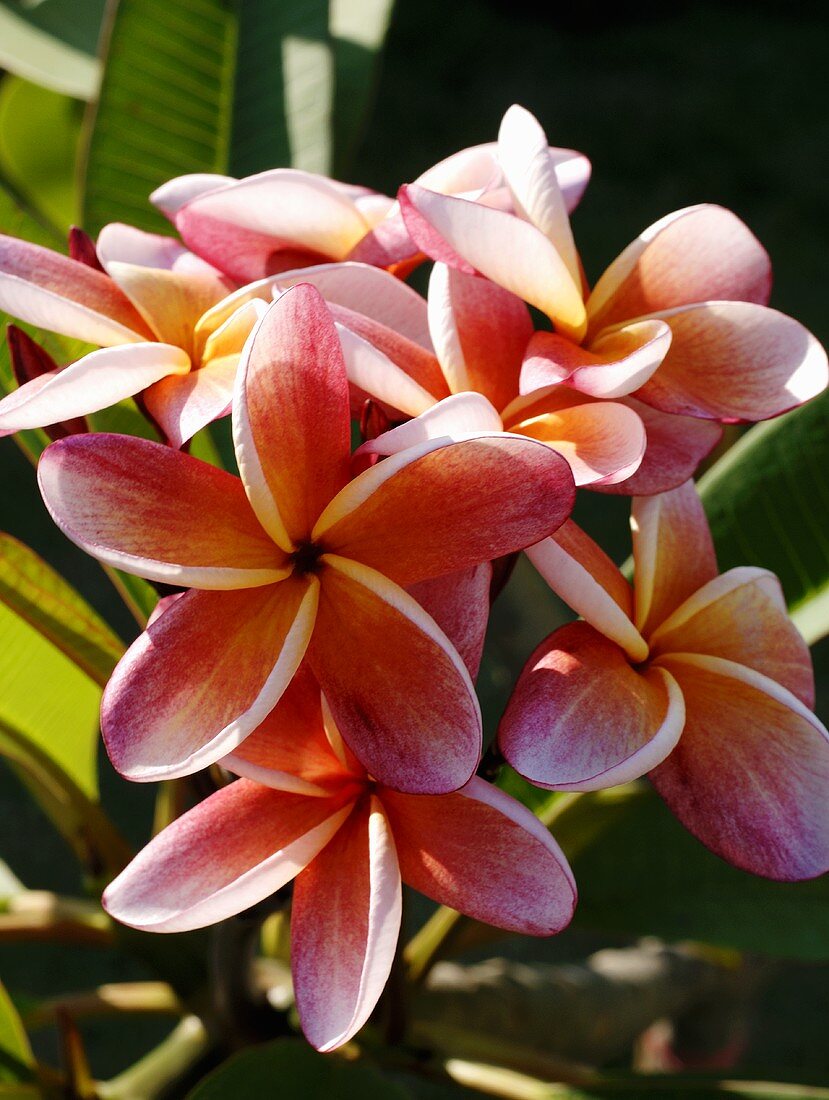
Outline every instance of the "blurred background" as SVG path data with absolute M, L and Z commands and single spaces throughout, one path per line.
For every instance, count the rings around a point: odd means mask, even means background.
M 495 139 L 503 110 L 517 101 L 537 115 L 553 144 L 580 149 L 593 161 L 593 180 L 573 220 L 576 237 L 590 281 L 647 225 L 676 208 L 704 201 L 724 204 L 742 217 L 771 252 L 775 276 L 772 305 L 798 318 L 827 342 L 826 259 L 829 242 L 829 193 L 826 186 L 829 116 L 826 109 L 827 29 L 823 4 L 695 3 L 619 5 L 536 5 L 510 0 L 397 0 L 367 119 L 337 174 L 388 194 L 457 148 Z M 770 966 L 748 1015 L 739 1060 L 740 1069 L 758 1076 L 829 1080 L 829 969 L 821 963 L 781 959 Z M 14 185 L 38 176 L 45 214 L 62 228 L 79 217 L 71 170 L 85 105 L 78 99 L 38 88 L 14 74 L 0 80 L 0 168 Z M 136 629 L 95 565 L 56 532 L 36 496 L 33 470 L 11 439 L 0 440 L 0 526 L 33 547 L 67 576 L 128 640 Z M 517 672 L 539 640 L 569 616 L 524 563 L 498 602 L 480 683 L 488 733 L 492 734 Z M 71 893 L 79 888 L 78 874 L 64 844 L 5 765 L 0 784 L 0 854 L 29 887 Z M 138 963 L 124 955 L 44 944 L 0 946 L 0 975 L 16 996 L 35 998 L 105 981 L 144 976 Z M 575 960 L 604 944 L 621 945 L 641 934 L 666 934 L 672 925 L 635 916 L 614 932 L 595 906 L 597 917 L 545 944 L 523 941 L 497 946 L 526 960 Z M 97 1074 L 116 1072 L 164 1033 L 164 1023 L 138 1020 L 126 1037 L 106 1022 L 86 1024 L 84 1034 Z M 101 753 L 103 803 L 133 843 L 149 836 L 153 792 L 118 780 Z M 627 503 L 621 498 L 584 494 L 576 516 L 619 562 L 628 554 Z M 79 51 L 88 53 L 96 4 L 52 0 L 52 17 L 62 17 Z M 829 641 L 815 646 L 821 718 L 829 720 Z M 741 916 L 759 926 L 787 919 L 763 894 Z M 826 925 L 829 913 L 823 896 L 802 894 L 812 921 Z M 48 4 L 11 3 L 1 7 L 29 17 Z M 712 872 L 707 903 L 714 911 L 720 903 L 718 875 Z M 762 555 L 763 528 L 746 533 Z M 681 917 L 674 924 L 679 939 L 685 938 Z M 33 138 L 24 156 L 20 136 Z

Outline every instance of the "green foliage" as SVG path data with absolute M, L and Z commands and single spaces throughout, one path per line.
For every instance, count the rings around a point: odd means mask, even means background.
M 94 681 L 103 687 L 124 650 L 123 645 L 106 624 L 71 586 L 33 551 L 9 535 L 0 532 L 0 601 L 60 650 Z
M 188 1100 L 259 1100 L 263 1097 L 278 1094 L 280 1100 L 306 1100 L 310 1097 L 324 1097 L 328 1100 L 405 1100 L 407 1092 L 367 1065 L 349 1063 L 317 1053 L 302 1041 L 283 1039 L 251 1049 L 234 1056 L 203 1080 L 189 1093 Z
M 655 935 L 673 941 L 691 939 L 731 948 L 802 960 L 829 960 L 829 926 L 824 918 L 829 904 L 829 878 L 794 884 L 774 883 L 735 869 L 706 850 L 677 821 L 654 792 L 644 786 L 636 792 L 622 788 L 583 795 L 556 822 L 553 831 L 567 853 L 579 885 L 580 900 L 573 925 L 578 927 L 637 935 Z
M 2 1086 L 32 1080 L 33 1055 L 20 1018 L 4 987 L 0 984 L 0 1091 L 0 1095 L 12 1095 L 8 1090 L 2 1090 Z
M 829 489 L 825 480 L 829 464 L 829 397 L 825 395 L 786 416 L 751 428 L 701 480 L 700 490 L 709 518 L 722 570 L 746 563 L 769 568 L 779 576 L 796 622 L 811 644 L 829 632 Z

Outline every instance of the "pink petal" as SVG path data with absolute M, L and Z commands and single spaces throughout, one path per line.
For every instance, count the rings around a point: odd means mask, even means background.
M 325 846 L 351 812 L 351 807 L 335 800 L 278 792 L 243 779 L 226 786 L 182 816 L 157 835 L 106 889 L 102 905 L 116 920 L 133 927 L 156 932 L 178 932 L 217 923 L 262 901 L 295 877 Z
M 501 432 L 503 427 L 500 417 L 487 398 L 479 393 L 457 393 L 434 404 L 424 412 L 369 441 L 359 448 L 357 454 L 372 454 L 387 455 L 396 454 L 431 441 L 447 443 L 461 441 L 481 432 Z
M 388 979 L 395 953 L 402 914 L 402 892 L 394 840 L 380 802 L 374 796 L 360 806 L 332 840 L 296 879 L 292 904 L 291 931 L 293 980 L 300 1023 L 309 1042 L 320 1051 L 331 1051 L 349 1040 L 366 1023 Z
M 656 788 L 683 824 L 703 843 L 728 862 L 753 873 L 785 881 L 815 877 L 829 870 L 829 814 L 825 797 L 829 775 L 829 733 L 797 698 L 768 678 L 741 665 L 715 657 L 683 654 L 659 659 L 677 680 L 687 702 L 686 728 L 676 750 L 650 775 Z
M 360 395 L 366 395 L 386 406 L 407 416 L 415 416 L 427 409 L 435 400 L 431 393 L 416 381 L 373 343 L 359 335 L 346 324 L 338 323 L 336 327 L 340 339 L 348 380 Z
M 33 387 L 30 393 L 39 392 L 59 370 L 58 365 L 45 349 L 24 331 L 13 324 L 8 324 L 6 328 L 6 337 L 12 373 L 19 387 L 23 387 L 28 383 L 41 379 L 40 388 Z M 84 416 L 68 418 L 47 426 L 47 432 L 52 440 L 89 431 L 89 427 Z M 0 425 L 2 425 L 4 404 L 0 401 Z M 7 433 L 0 426 L 0 435 Z
M 650 637 L 652 656 L 681 652 L 703 654 L 733 661 L 759 672 L 782 685 L 808 707 L 814 708 L 814 677 L 809 649 L 790 619 L 779 580 L 767 570 L 741 566 L 714 578 L 684 601 Z
M 145 232 L 129 225 L 120 223 L 110 223 L 102 228 L 97 241 L 97 254 L 107 271 L 110 264 L 122 263 L 154 269 L 173 271 L 183 275 L 211 277 L 217 292 L 223 295 L 233 289 L 232 283 L 225 279 L 218 271 L 190 252 L 175 238 Z
M 214 593 L 190 590 L 137 639 L 117 666 L 103 696 L 102 731 L 112 764 L 126 777 L 141 782 L 190 774 L 219 760 L 233 750 L 251 733 L 274 707 L 299 667 L 314 627 L 318 597 L 316 577 L 293 577 L 264 588 Z
M 586 327 L 585 311 L 580 292 L 555 248 L 539 230 L 514 216 L 464 199 L 439 195 L 416 184 L 401 188 L 399 197 L 402 211 L 412 238 L 427 255 L 464 273 L 482 275 L 544 312 L 564 335 L 580 339 Z
M 93 352 L 62 368 L 27 383 L 0 401 L 0 433 L 4 434 L 28 428 L 40 427 L 101 410 L 138 393 L 168 375 L 184 375 L 190 372 L 190 358 L 179 348 L 157 343 L 138 343 L 103 349 Z
M 438 439 L 391 457 L 361 474 L 332 501 L 314 529 L 314 536 L 329 552 L 351 558 L 380 571 L 403 586 L 488 561 L 531 545 L 560 526 L 572 508 L 574 488 L 568 465 L 555 451 L 537 442 L 495 432 L 443 447 Z
M 723 429 L 717 422 L 662 412 L 631 397 L 620 399 L 638 414 L 645 426 L 647 441 L 646 449 L 641 465 L 630 477 L 620 484 L 614 485 L 603 484 L 591 486 L 592 490 L 629 495 L 648 496 L 677 488 L 693 476 L 700 462 L 707 457 L 720 441 Z
M 207 173 L 194 173 L 177 177 L 160 186 L 149 197 L 151 202 L 172 220 L 180 208 L 202 194 L 222 188 L 238 181 L 233 177 Z
M 318 620 L 308 657 L 342 736 L 373 777 L 398 789 L 443 793 L 465 784 L 477 765 L 481 746 L 480 714 L 471 679 L 459 655 L 441 630 L 409 595 L 378 573 L 347 559 L 324 555 Z
M 179 449 L 202 428 L 230 412 L 238 365 L 237 361 L 224 359 L 181 376 L 163 378 L 144 393 L 144 401 L 147 410 L 164 433 L 167 443 Z
M 592 539 L 569 519 L 553 536 L 527 549 L 528 557 L 553 590 L 577 613 L 607 638 L 615 642 L 625 650 L 632 661 L 645 660 L 649 648 L 631 621 L 633 601 L 631 587 L 611 560 Z
M 541 331 L 535 333 L 526 350 L 522 367 L 520 387 L 522 394 L 529 394 L 546 386 L 566 380 L 569 386 L 595 397 L 607 399 L 617 398 L 633 392 L 650 378 L 664 359 L 671 342 L 671 330 L 664 321 L 646 320 L 601 333 L 588 348 L 583 348 L 556 334 Z
M 0 235 L 0 308 L 21 320 L 42 328 L 91 343 L 107 346 L 153 338 L 152 333 L 128 299 L 110 278 L 99 271 L 47 249 L 15 238 Z
M 672 491 L 655 496 L 633 499 L 631 520 L 635 574 L 635 624 L 646 637 L 692 594 L 717 575 L 716 557 L 706 517 L 693 483 L 689 481 Z
M 555 161 L 549 150 L 545 133 L 535 117 L 523 107 L 513 104 L 504 115 L 499 132 L 498 154 L 507 182 L 514 197 L 519 215 L 539 229 L 554 246 L 565 263 L 575 284 L 581 283 L 580 266 L 564 198 L 558 183 Z
M 92 434 L 64 439 L 46 449 L 39 464 L 39 481 L 44 500 L 56 523 L 71 540 L 103 562 L 156 581 L 199 588 L 228 589 L 268 585 L 289 573 L 289 564 L 258 523 L 248 503 L 239 479 L 206 463 L 151 441 L 120 435 Z
M 550 935 L 562 930 L 571 921 L 576 899 L 575 883 L 568 864 L 554 839 L 530 811 L 498 789 L 475 777 L 456 793 L 442 796 L 403 795 L 380 788 L 379 795 L 387 812 L 398 847 L 398 855 L 403 881 L 431 898 L 486 923 L 524 934 Z
M 672 345 L 658 372 L 636 393 L 641 400 L 667 412 L 724 420 L 763 420 L 798 406 L 823 391 L 829 381 L 826 352 L 812 335 L 796 321 L 776 311 L 748 302 L 709 302 L 660 315 L 672 329 Z
M 518 681 L 499 727 L 499 743 L 506 760 L 531 783 L 548 789 L 595 790 L 630 781 L 649 771 L 672 751 L 682 732 L 685 715 L 682 694 L 672 676 L 663 669 L 635 670 L 622 649 L 586 623 L 574 623 L 558 629 L 534 651 Z
M 767 303 L 771 285 L 770 261 L 763 247 L 746 226 L 731 212 L 715 205 L 703 204 L 680 210 L 665 217 L 644 231 L 607 269 L 596 284 L 587 305 L 592 331 L 658 311 L 711 300 L 726 300 Z
M 504 408 L 517 394 L 522 357 L 533 330 L 531 319 L 526 305 L 514 295 L 483 279 L 470 276 L 437 262 L 430 278 L 428 303 L 430 330 L 440 363 L 452 392 L 475 391 L 486 396 L 497 410 Z
M 475 567 L 411 585 L 408 591 L 444 632 L 462 658 L 473 680 L 477 677 L 482 656 L 490 609 L 490 589 L 492 578 L 492 567 L 490 563 L 484 563 Z
M 339 340 L 331 317 L 320 294 L 313 287 L 302 285 L 288 290 L 269 307 L 249 339 L 240 363 L 233 409 L 234 439 L 240 473 L 257 518 L 280 546 L 289 551 L 298 543 L 306 542 L 320 513 L 348 480 L 350 441 L 348 384 Z

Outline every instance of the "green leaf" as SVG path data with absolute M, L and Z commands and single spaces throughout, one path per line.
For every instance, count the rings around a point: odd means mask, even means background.
M 395 0 L 331 0 L 330 25 L 334 41 L 335 83 L 333 134 L 334 153 L 333 162 L 335 175 L 346 175 L 376 90 L 378 63 L 392 15 Z
M 710 853 L 681 826 L 654 791 L 644 786 L 638 793 L 628 787 L 582 795 L 557 820 L 552 830 L 568 855 L 581 891 L 573 925 L 596 930 L 658 936 L 667 940 L 691 939 L 735 949 L 803 960 L 829 960 L 829 923 L 824 919 L 829 903 L 829 876 L 806 883 L 776 883 L 739 871 Z
M 34 1060 L 31 1048 L 20 1018 L 4 987 L 0 983 L 0 1083 L 5 1084 L 25 1082 L 33 1079 Z M 5 1095 L 13 1095 L 7 1091 Z
M 124 646 L 103 620 L 69 584 L 33 551 L 10 535 L 0 532 L 0 601 L 59 649 L 95 682 L 103 687 L 124 651 Z
M 54 224 L 65 228 L 78 221 L 79 213 L 75 167 L 82 115 L 82 105 L 77 101 L 14 76 L 6 75 L 0 84 L 0 171 L 27 199 L 32 206 Z
M 259 1100 L 263 1097 L 278 1094 L 280 1100 L 306 1100 L 310 1097 L 324 1097 L 328 1100 L 406 1100 L 407 1092 L 368 1065 L 351 1063 L 317 1053 L 301 1040 L 282 1039 L 238 1053 L 201 1081 L 188 1095 L 188 1100 Z
M 722 571 L 742 563 L 765 567 L 778 574 L 795 621 L 811 644 L 829 632 L 829 487 L 825 477 L 829 466 L 829 393 L 785 416 L 753 427 L 702 477 L 699 488 L 711 526 Z
M 575 1086 L 533 1083 L 522 1093 L 529 1100 L 622 1100 L 626 1097 L 636 1100 L 675 1100 L 686 1096 L 691 1100 L 722 1100 L 726 1097 L 738 1100 L 829 1100 L 829 1089 L 807 1085 L 734 1079 L 723 1080 L 713 1078 L 670 1075 L 650 1075 L 645 1076 L 609 1074 L 594 1085 Z
M 38 4 L 25 3 L 21 0 L 4 0 L 0 5 L 0 67 L 42 86 L 63 94 L 87 100 L 92 98 L 97 91 L 100 67 L 94 56 L 97 24 L 93 28 L 83 9 L 88 6 L 102 7 L 104 0 L 88 0 L 67 5 L 64 0 L 43 0 Z M 63 41 L 61 32 L 68 34 L 68 38 Z M 79 41 L 83 43 L 80 47 L 74 43 Z

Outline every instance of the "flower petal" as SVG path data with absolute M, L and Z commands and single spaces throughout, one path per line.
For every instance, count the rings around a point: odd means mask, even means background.
M 654 496 L 633 498 L 631 522 L 635 571 L 634 592 L 634 623 L 645 636 L 652 632 L 695 591 L 717 576 L 718 571 L 713 543 L 705 514 L 693 482 L 689 481 L 672 491 Z
M 620 399 L 638 414 L 644 424 L 647 438 L 646 450 L 640 466 L 630 477 L 620 484 L 603 484 L 591 486 L 596 491 L 628 495 L 647 496 L 675 489 L 693 476 L 700 462 L 711 453 L 722 437 L 723 428 L 716 422 L 662 412 L 631 397 Z
M 629 394 L 644 384 L 657 369 L 667 353 L 671 340 L 671 329 L 664 321 L 646 320 L 601 333 L 588 348 L 583 348 L 556 334 L 542 331 L 536 332 L 526 349 L 520 377 L 520 391 L 523 395 L 565 380 L 568 385 L 582 392 L 598 398 L 613 399 Z
M 523 107 L 513 104 L 504 115 L 498 136 L 498 158 L 515 201 L 518 213 L 542 232 L 554 246 L 565 263 L 575 285 L 580 285 L 581 270 L 564 198 L 558 183 L 555 161 L 550 152 L 544 131 L 533 115 Z
M 338 323 L 336 327 L 340 339 L 348 380 L 362 398 L 366 395 L 388 407 L 407 416 L 415 416 L 429 408 L 435 399 L 432 394 L 403 370 L 372 342 L 357 333 L 346 324 Z
M 443 196 L 412 183 L 401 188 L 399 199 L 409 232 L 420 248 L 434 259 L 470 275 L 480 274 L 544 312 L 564 335 L 580 339 L 586 328 L 586 315 L 580 291 L 555 248 L 539 230 L 511 214 L 460 198 Z
M 134 305 L 158 340 L 183 348 L 192 354 L 194 329 L 200 317 L 209 309 L 227 295 L 227 289 L 214 275 L 207 273 L 183 273 L 172 270 L 162 270 L 130 263 L 109 261 L 108 273 Z
M 180 208 L 200 195 L 223 187 L 238 181 L 233 177 L 210 173 L 192 173 L 176 177 L 154 190 L 149 197 L 151 202 L 172 220 Z
M 481 394 L 467 392 L 452 395 L 434 404 L 424 412 L 368 441 L 359 448 L 357 453 L 386 455 L 397 454 L 430 441 L 459 442 L 481 432 L 502 432 L 501 418 L 486 397 Z
M 552 589 L 577 613 L 607 638 L 615 642 L 625 650 L 632 661 L 645 660 L 649 648 L 631 621 L 633 600 L 631 587 L 613 562 L 595 542 L 572 521 L 568 519 L 554 535 L 527 549 L 527 556 Z
M 239 479 L 202 461 L 147 440 L 122 435 L 92 434 L 68 438 L 50 446 L 41 459 L 38 472 L 41 491 L 52 517 L 67 537 L 98 559 L 132 573 L 166 583 L 212 589 L 243 588 L 271 584 L 291 571 L 286 559 L 261 528 L 248 503 Z
M 331 1051 L 349 1040 L 366 1023 L 387 981 L 395 955 L 402 914 L 402 891 L 394 840 L 380 802 L 374 796 L 359 807 L 312 863 L 297 878 L 293 892 L 291 926 L 291 956 L 293 980 L 300 1023 L 308 1041 L 319 1051 Z
M 28 323 L 91 343 L 107 346 L 154 338 L 151 331 L 125 295 L 108 276 L 80 262 L 72 260 L 48 249 L 11 237 L 0 235 L 0 309 Z
M 759 673 L 718 657 L 683 654 L 663 657 L 659 662 L 678 680 L 686 701 L 687 715 L 685 731 L 675 751 L 650 775 L 655 787 L 684 825 L 706 846 L 735 866 L 769 878 L 788 881 L 814 877 L 829 870 L 829 813 L 825 796 L 829 779 L 829 732 L 789 691 Z
M 218 294 L 223 296 L 233 289 L 233 284 L 207 263 L 189 251 L 176 238 L 146 232 L 124 223 L 111 223 L 104 226 L 100 232 L 96 244 L 96 253 L 105 269 L 112 263 L 122 263 L 175 272 L 182 275 L 208 276 L 212 278 Z
M 297 875 L 332 838 L 352 809 L 335 800 L 278 792 L 243 779 L 222 788 L 169 825 L 149 843 L 106 889 L 102 903 L 113 918 L 129 926 L 156 932 L 178 932 L 214 924 L 267 898 Z
M 562 408 L 560 396 L 569 392 L 563 388 L 550 399 L 551 411 L 544 411 L 541 402 L 535 416 L 526 420 L 510 423 L 509 430 L 523 436 L 536 439 L 555 449 L 569 464 L 577 486 L 623 483 L 639 467 L 646 448 L 645 428 L 637 413 L 626 405 L 616 402 L 581 402 L 577 399 Z
M 45 426 L 103 409 L 138 393 L 167 375 L 183 375 L 190 371 L 190 360 L 180 348 L 158 343 L 135 343 L 91 352 L 67 366 L 26 383 L 0 401 L 0 435 L 28 428 Z
M 167 443 L 179 449 L 202 428 L 230 412 L 238 366 L 238 357 L 217 360 L 185 375 L 165 377 L 144 392 L 144 402 L 147 410 L 164 433 Z
M 428 303 L 430 330 L 440 363 L 452 393 L 475 391 L 486 396 L 497 410 L 504 408 L 517 394 L 522 357 L 534 329 L 527 306 L 516 296 L 486 280 L 466 274 L 436 262 L 430 276 Z
M 767 303 L 771 285 L 771 267 L 767 253 L 745 224 L 730 211 L 712 204 L 702 204 L 677 211 L 661 219 L 647 229 L 608 267 L 595 286 L 588 302 L 588 312 L 592 331 L 658 311 L 710 300 L 726 300 Z
M 429 897 L 488 924 L 529 935 L 550 935 L 562 930 L 571 920 L 576 900 L 576 887 L 570 868 L 552 836 L 529 810 L 497 788 L 476 777 L 454 794 L 439 796 L 404 795 L 380 788 L 379 793 L 395 836 L 403 881 Z
M 242 355 L 233 405 L 233 431 L 239 470 L 255 513 L 276 542 L 289 552 L 296 542 L 306 541 L 320 513 L 349 478 L 350 440 L 348 385 L 339 339 L 332 319 L 317 289 L 303 284 L 285 291 L 268 309 L 252 333 Z
M 314 529 L 314 540 L 321 540 L 327 550 L 378 569 L 398 584 L 406 585 L 488 561 L 531 545 L 555 530 L 570 514 L 575 493 L 568 464 L 553 450 L 537 442 L 495 432 L 444 446 L 439 438 L 389 458 L 362 473 L 333 500 Z
M 663 411 L 715 419 L 756 421 L 776 416 L 801 404 L 822 392 L 829 381 L 826 352 L 814 337 L 796 321 L 772 309 L 748 302 L 709 302 L 660 315 L 672 330 L 672 345 L 658 371 L 637 392 L 637 398 Z
M 459 787 L 468 780 L 478 763 L 481 745 L 481 715 L 467 669 L 443 632 L 409 595 L 373 570 L 347 559 L 324 555 L 317 626 L 308 655 L 341 735 L 373 777 L 395 788 L 416 792 L 442 793 Z
M 314 628 L 319 587 L 315 577 L 292 577 L 265 588 L 215 593 L 192 590 L 177 601 L 136 640 L 119 663 L 105 691 L 102 706 L 102 730 L 109 756 L 116 769 L 131 780 L 148 781 L 190 774 L 217 761 L 235 749 L 275 706 L 300 664 Z
M 572 623 L 552 633 L 531 656 L 518 682 L 499 726 L 498 742 L 507 761 L 531 783 L 548 789 L 595 790 L 630 781 L 646 773 L 670 753 L 682 733 L 684 718 L 683 697 L 672 676 L 663 669 L 634 670 L 623 650 L 586 623 Z
M 462 658 L 473 680 L 477 677 L 482 656 L 490 609 L 490 590 L 492 578 L 492 565 L 487 562 L 471 568 L 411 585 L 407 590 L 447 636 Z
M 714 578 L 686 599 L 653 634 L 650 639 L 652 656 L 679 652 L 703 654 L 733 661 L 759 672 L 782 685 L 808 707 L 814 708 L 814 677 L 809 649 L 789 618 L 780 582 L 772 572 L 752 567 L 740 567 Z

